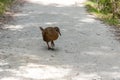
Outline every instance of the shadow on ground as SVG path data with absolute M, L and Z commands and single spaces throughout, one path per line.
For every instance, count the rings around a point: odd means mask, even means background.
M 94 17 L 86 13 L 84 6 L 78 6 L 74 5 L 68 6 L 61 6 L 56 4 L 42 5 L 44 4 L 28 3 L 28 2 L 23 5 L 25 6 L 21 8 L 21 12 L 14 15 L 14 20 L 5 25 L 6 29 L 1 31 L 0 34 L 0 80 L 112 80 L 116 80 L 120 79 L 120 64 L 119 59 L 120 61 L 119 54 L 120 51 L 118 43 L 114 38 L 112 33 L 110 32 L 108 27 L 100 22 L 100 21 L 95 20 Z M 54 26 L 52 25 L 58 26 L 60 27 L 62 35 L 56 42 L 56 49 L 55 51 L 51 51 L 47 50 L 47 45 L 43 42 L 40 30 L 39 31 L 39 26 L 45 27 L 48 26 Z

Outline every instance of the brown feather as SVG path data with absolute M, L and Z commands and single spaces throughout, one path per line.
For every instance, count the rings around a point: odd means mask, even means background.
M 57 40 L 59 36 L 59 33 L 61 35 L 60 31 L 58 27 L 48 27 L 44 29 L 41 27 L 40 28 L 42 32 L 42 35 L 43 39 L 46 43 L 51 42 L 51 46 L 53 47 L 54 45 L 54 40 Z M 48 50 L 50 48 L 48 43 Z

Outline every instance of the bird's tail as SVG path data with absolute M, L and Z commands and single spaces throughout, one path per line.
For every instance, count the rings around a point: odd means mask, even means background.
M 39 27 L 41 31 L 45 30 L 41 27 Z

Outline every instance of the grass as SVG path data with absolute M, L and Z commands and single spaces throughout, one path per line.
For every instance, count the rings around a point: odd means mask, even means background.
M 112 13 L 110 13 L 98 10 L 98 6 L 97 8 L 98 4 L 92 0 L 88 0 L 85 4 L 86 4 L 86 7 L 88 11 L 89 12 L 94 15 L 101 20 L 106 23 L 110 25 L 112 25 L 120 27 L 120 19 L 117 17 L 113 18 L 112 15 Z
M 4 14 L 9 7 L 10 7 L 14 0 L 0 0 L 0 16 Z

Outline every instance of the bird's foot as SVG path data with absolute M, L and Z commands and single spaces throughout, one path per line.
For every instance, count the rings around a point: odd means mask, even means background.
M 51 48 L 51 50 L 54 50 L 54 48 Z
M 48 46 L 48 50 L 51 50 L 50 46 L 49 48 Z
M 54 48 L 50 48 L 49 46 L 48 50 L 54 50 Z

